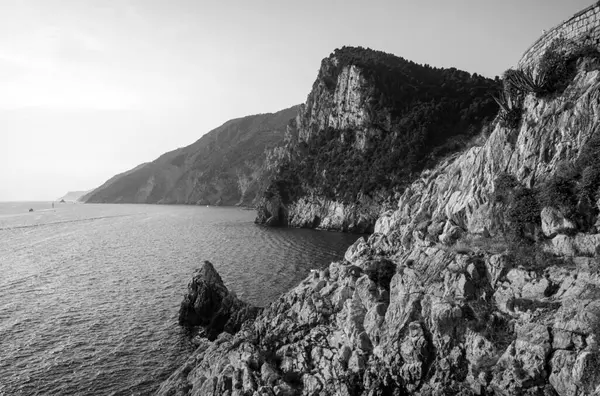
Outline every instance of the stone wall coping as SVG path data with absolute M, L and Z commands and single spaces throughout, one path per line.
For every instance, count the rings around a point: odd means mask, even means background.
M 577 22 L 576 20 L 587 13 L 600 5 L 600 1 L 596 1 L 595 3 L 578 12 L 568 19 L 563 21 L 555 26 L 548 30 L 529 47 L 523 54 L 519 62 L 519 65 L 535 47 L 542 42 L 547 39 L 555 36 L 556 32 L 565 26 L 571 23 Z

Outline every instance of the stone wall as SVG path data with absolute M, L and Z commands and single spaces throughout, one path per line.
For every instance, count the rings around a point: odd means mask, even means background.
M 519 62 L 518 67 L 523 68 L 533 66 L 535 61 L 538 60 L 550 43 L 558 38 L 571 39 L 579 38 L 593 44 L 600 45 L 600 1 L 573 15 L 574 16 L 548 31 L 533 44 L 524 54 Z

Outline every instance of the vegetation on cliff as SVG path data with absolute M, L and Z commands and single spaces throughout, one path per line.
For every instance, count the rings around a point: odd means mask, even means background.
M 232 120 L 209 132 L 191 145 L 166 153 L 154 161 L 137 167 L 111 179 L 88 195 L 84 201 L 91 203 L 153 203 L 251 205 L 258 193 L 262 192 L 266 177 L 264 166 L 265 150 L 281 145 L 288 122 L 297 114 L 298 106 L 274 113 L 255 115 Z
M 158 395 L 239 393 L 322 395 L 533 395 L 588 396 L 600 394 L 600 114 L 600 63 L 593 50 L 574 57 L 560 48 L 558 61 L 575 68 L 558 80 L 520 80 L 521 87 L 505 79 L 503 97 L 518 114 L 517 122 L 503 115 L 483 144 L 474 146 L 422 173 L 399 197 L 396 208 L 380 215 L 373 235 L 358 239 L 341 260 L 307 277 L 300 285 L 280 297 L 234 334 L 222 333 L 214 343 L 203 342 L 191 358 L 160 387 Z M 326 147 L 328 141 L 340 142 L 340 155 L 357 148 L 352 139 L 358 131 L 324 129 L 305 140 L 304 151 Z M 287 162 L 281 171 L 288 179 L 275 181 L 272 193 L 288 200 L 303 189 L 301 168 L 292 169 Z M 541 54 L 534 67 L 543 67 L 554 54 Z M 599 3 L 592 9 L 596 25 Z M 318 169 L 321 173 L 330 171 L 331 166 Z M 351 166 L 353 156 L 343 165 Z
M 358 68 L 372 90 L 363 106 L 372 121 L 368 134 L 358 128 L 336 128 L 328 126 L 312 134 L 311 138 L 289 147 L 291 160 L 282 163 L 267 192 L 267 197 L 279 193 L 285 205 L 309 193 L 348 204 L 359 202 L 361 196 L 391 197 L 409 183 L 425 167 L 434 165 L 438 160 L 465 147 L 471 139 L 481 131 L 482 127 L 494 119 L 498 108 L 489 94 L 500 86 L 500 82 L 453 68 L 447 69 L 421 65 L 387 53 L 358 47 L 344 47 L 334 51 L 328 59 L 336 59 L 320 70 L 313 92 L 323 83 L 333 95 L 340 75 L 344 69 L 353 66 Z M 357 144 L 358 139 L 365 139 L 365 143 Z M 387 114 L 391 115 L 391 123 L 386 120 Z
M 501 109 L 499 119 L 503 126 L 513 129 L 517 128 L 521 119 L 523 102 L 526 95 L 533 94 L 540 98 L 550 98 L 562 94 L 566 88 L 573 80 L 577 73 L 578 62 L 582 59 L 586 59 L 591 62 L 597 62 L 600 58 L 600 52 L 595 45 L 585 42 L 579 42 L 560 38 L 552 41 L 542 54 L 536 68 L 530 67 L 519 69 L 508 69 L 503 76 L 503 88 L 494 98 Z

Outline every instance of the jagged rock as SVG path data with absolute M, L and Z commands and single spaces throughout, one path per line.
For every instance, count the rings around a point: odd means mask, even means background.
M 425 373 L 426 368 L 426 364 L 429 358 L 428 353 L 428 343 L 420 323 L 416 322 L 411 322 L 408 327 L 408 334 L 401 346 L 400 351 L 404 364 L 401 370 L 403 379 L 407 385 L 408 391 L 413 391 L 418 388 Z
M 229 292 L 213 265 L 206 260 L 202 267 L 197 270 L 188 286 L 188 292 L 182 301 L 179 313 L 179 324 L 187 326 L 203 326 L 209 339 L 214 339 L 219 334 L 224 331 L 231 333 L 237 332 L 245 322 L 254 318 L 260 310 L 241 301 L 233 294 Z
M 546 362 L 551 349 L 550 337 L 547 328 L 538 324 L 531 323 L 521 326 L 517 329 L 517 339 L 509 347 L 497 363 L 499 370 L 495 375 L 491 383 L 492 388 L 500 394 L 509 396 L 510 395 L 523 394 L 527 389 L 539 384 L 543 384 L 545 379 L 548 375 L 545 370 Z
M 285 207 L 282 203 L 279 194 L 275 193 L 268 199 L 264 197 L 257 207 L 257 216 L 254 223 L 264 224 L 268 226 L 283 226 L 287 224 L 286 215 L 287 211 Z
M 359 239 L 346 253 L 345 260 L 331 264 L 326 272 L 310 274 L 304 281 L 269 305 L 234 335 L 223 333 L 213 342 L 202 342 L 192 357 L 161 386 L 159 395 L 173 394 L 190 395 L 242 394 L 321 395 L 489 395 L 529 395 L 592 396 L 600 391 L 599 349 L 600 327 L 600 275 L 590 270 L 599 253 L 600 234 L 557 235 L 537 246 L 565 259 L 538 254 L 548 262 L 532 263 L 514 256 L 520 252 L 499 236 L 506 230 L 505 203 L 493 201 L 494 181 L 501 172 L 509 173 L 528 189 L 553 176 L 560 161 L 576 158 L 595 131 L 600 130 L 600 70 L 579 64 L 573 82 L 561 96 L 541 98 L 525 95 L 522 121 L 516 130 L 497 125 L 485 142 L 450 158 L 425 172 L 404 191 L 395 210 L 383 213 L 377 220 L 373 237 Z M 489 234 L 467 253 L 449 244 L 459 235 L 466 244 L 485 229 Z M 367 115 L 357 113 L 352 116 L 340 114 L 337 121 L 351 123 Z M 550 236 L 557 232 L 554 222 L 545 221 Z M 317 114 L 304 122 L 317 124 L 325 119 Z M 433 242 L 430 237 L 441 237 L 447 244 Z
M 444 227 L 442 234 L 439 237 L 439 241 L 444 244 L 451 244 L 460 238 L 463 232 L 462 228 L 452 224 L 449 220 Z
M 512 268 L 512 264 L 508 256 L 504 254 L 493 254 L 486 262 L 486 267 L 489 280 L 493 287 L 498 281 Z
M 357 261 L 362 257 L 366 257 L 370 252 L 370 248 L 365 239 L 361 237 L 351 246 L 347 250 L 344 257 L 347 262 L 353 263 Z
M 564 217 L 558 209 L 550 207 L 546 207 L 542 209 L 541 215 L 542 229 L 544 234 L 548 237 L 553 237 L 560 233 L 564 233 L 566 234 L 571 233 L 577 229 L 577 225 L 570 220 Z
M 552 372 L 549 378 L 549 382 L 560 396 L 574 396 L 578 394 L 577 390 L 577 386 L 574 382 L 574 378 L 572 373 L 577 354 L 574 352 L 560 350 L 555 352 L 551 360 L 550 365 Z
M 600 248 L 600 234 L 589 234 L 579 233 L 574 236 L 569 236 L 560 234 L 554 237 L 551 241 L 551 245 L 546 248 L 556 255 L 567 256 L 571 257 L 579 255 L 586 256 L 595 256 Z

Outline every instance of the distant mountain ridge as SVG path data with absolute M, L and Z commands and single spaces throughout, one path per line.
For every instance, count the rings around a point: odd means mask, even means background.
M 298 105 L 275 113 L 253 115 L 228 121 L 219 127 L 207 133 L 191 145 L 168 152 L 151 162 L 145 163 L 113 177 L 84 197 L 86 203 L 140 203 L 230 205 L 252 205 L 266 182 L 265 178 L 267 172 L 264 168 L 265 151 L 282 144 L 288 123 L 298 112 Z
M 61 197 L 56 199 L 56 201 L 62 201 L 60 200 L 76 202 L 81 200 L 82 196 L 83 197 L 91 191 L 88 190 L 86 191 L 71 191 Z

